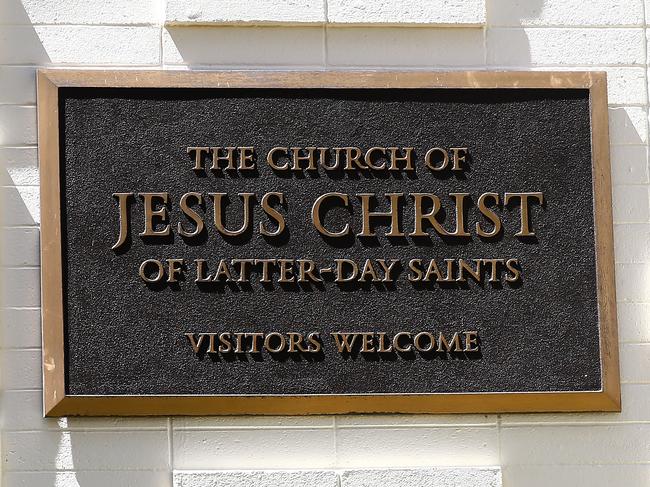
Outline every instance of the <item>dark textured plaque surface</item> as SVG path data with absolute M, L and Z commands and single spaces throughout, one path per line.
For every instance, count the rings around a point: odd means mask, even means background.
M 595 264 L 588 90 L 446 90 L 125 89 L 63 88 L 60 93 L 65 324 L 68 394 L 287 394 L 560 391 L 598 390 L 601 386 Z M 141 261 L 150 258 L 218 259 L 247 258 L 311 258 L 324 263 L 338 257 L 411 259 L 518 258 L 523 272 L 522 286 L 497 288 L 470 283 L 466 288 L 414 287 L 401 273 L 394 287 L 341 288 L 335 285 L 263 289 L 257 282 L 244 289 L 226 285 L 200 289 L 190 279 L 173 288 L 150 289 L 136 275 Z M 317 195 L 331 191 L 350 193 L 469 192 L 475 200 L 483 192 L 543 191 L 548 204 L 531 208 L 538 241 L 523 241 L 513 236 L 519 226 L 519 208 L 503 209 L 504 237 L 489 244 L 476 237 L 459 242 L 445 242 L 435 235 L 428 242 L 376 240 L 333 246 L 312 228 L 309 211 Z M 132 237 L 127 250 L 117 253 L 109 249 L 118 237 L 118 210 L 112 192 L 169 191 L 172 202 L 171 224 L 182 220 L 177 201 L 185 192 L 285 192 L 288 240 L 266 240 L 256 232 L 237 242 L 225 242 L 211 225 L 211 201 L 205 205 L 207 235 L 201 243 L 177 236 L 167 242 L 145 242 L 136 234 L 142 230 L 142 201 L 132 204 Z M 418 155 L 416 175 L 312 175 L 281 177 L 270 170 L 263 159 L 271 146 L 414 146 Z M 480 331 L 481 356 L 340 356 L 327 336 L 330 331 L 472 330 Z M 324 336 L 324 355 L 314 360 L 285 356 L 196 357 L 183 332 L 274 331 L 321 331 Z M 193 173 L 186 146 L 255 146 L 260 158 L 255 177 Z M 465 177 L 436 177 L 420 163 L 424 150 L 436 146 L 468 146 L 473 159 Z M 413 205 L 405 204 L 404 227 L 411 228 Z M 347 212 L 332 211 L 329 218 L 348 218 Z M 473 211 L 468 222 L 472 227 L 479 216 Z M 241 207 L 235 195 L 229 210 Z M 355 216 L 360 208 L 353 197 Z M 255 223 L 262 213 L 256 206 Z M 388 207 L 380 198 L 379 210 Z

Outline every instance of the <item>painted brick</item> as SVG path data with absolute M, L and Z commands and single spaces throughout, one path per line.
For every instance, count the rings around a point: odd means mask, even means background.
M 361 28 L 337 27 L 327 29 L 327 65 L 351 67 L 363 66 L 394 67 L 428 67 L 482 65 L 484 61 L 483 32 L 478 29 L 451 29 L 395 28 Z
M 39 188 L 34 186 L 21 186 L 19 187 L 6 187 L 0 188 L 0 200 L 2 203 L 0 214 L 0 220 L 3 225 L 8 226 L 12 226 L 23 225 L 27 226 L 40 223 Z
M 112 430 L 167 430 L 168 420 L 163 417 L 133 417 L 129 418 L 111 417 L 78 417 L 56 418 L 43 418 L 42 397 L 42 390 L 32 390 L 28 391 L 4 391 L 0 403 L 0 416 L 3 431 L 43 430 L 60 431 L 66 430 L 75 431 L 83 431 L 95 429 Z
M 650 214 L 649 210 L 650 198 L 647 186 L 635 185 L 621 185 L 613 187 L 613 217 L 615 223 L 646 223 L 650 218 Z
M 615 145 L 644 144 L 647 142 L 647 113 L 644 108 L 636 107 L 628 107 L 624 108 L 610 108 L 608 112 L 609 117 L 610 137 L 611 143 Z
M 305 65 L 323 65 L 323 29 L 319 27 L 296 27 L 292 28 L 272 27 L 202 27 L 198 28 L 182 27 L 170 27 L 163 31 L 163 59 L 166 64 L 176 64 L 193 66 L 212 65 L 280 65 L 284 66 Z
M 169 473 L 162 471 L 78 471 L 72 472 L 61 471 L 57 472 L 5 472 L 4 479 L 6 485 L 12 487 L 35 487 L 39 486 L 74 487 L 86 486 L 99 487 L 171 487 L 171 479 Z
M 2 285 L 1 293 L 3 306 L 18 307 L 36 307 L 40 306 L 40 268 L 4 268 L 2 271 L 2 277 L 1 281 Z
M 617 303 L 618 324 L 619 338 L 620 342 L 650 342 L 650 327 L 648 324 L 648 318 L 650 315 L 650 304 L 646 303 Z
M 140 0 L 136 2 L 128 0 L 105 0 L 93 3 L 91 9 L 88 3 L 81 0 L 4 0 L 0 5 L 0 24 L 22 24 L 26 25 L 49 24 L 160 24 L 162 17 L 161 1 L 153 0 Z
M 154 65 L 160 63 L 160 30 L 154 27 L 88 26 L 0 26 L 0 64 L 38 64 L 42 65 L 61 64 L 122 65 L 126 64 L 145 65 Z
M 6 228 L 0 234 L 0 265 L 5 266 L 36 266 L 40 265 L 39 250 L 39 232 L 37 228 Z
M 524 487 L 575 486 L 603 487 L 624 486 L 642 486 L 647 485 L 647 481 L 650 476 L 650 465 L 638 465 L 622 464 L 620 465 L 571 465 L 539 466 L 528 465 L 522 466 L 508 466 L 503 469 L 503 481 L 506 486 Z
M 40 309 L 23 309 L 7 308 L 0 310 L 0 321 L 3 327 L 1 336 L 2 342 L 1 348 L 37 348 L 41 347 L 41 313 Z
M 163 431 L 125 431 L 121 432 L 93 431 L 40 432 L 3 432 L 3 468 L 7 471 L 52 470 L 151 470 L 168 468 L 168 450 L 167 433 Z
M 301 470 L 293 471 L 275 471 L 269 470 L 227 471 L 187 472 L 178 471 L 174 472 L 174 487 L 246 487 L 250 486 L 261 487 L 338 487 L 338 475 L 333 471 L 324 470 L 316 471 Z
M 643 65 L 645 61 L 645 42 L 643 29 L 631 28 L 591 29 L 579 28 L 496 28 L 487 30 L 488 56 L 488 64 L 503 66 L 557 65 L 596 65 L 600 64 L 623 65 Z
M 650 424 L 620 424 L 616 425 L 532 426 L 506 427 L 501 429 L 501 459 L 504 465 L 546 465 L 552 468 L 559 465 L 587 465 L 650 462 Z
M 516 0 L 509 2 L 507 9 L 501 0 L 487 0 L 489 17 L 491 26 L 631 26 L 640 26 L 644 24 L 644 9 L 643 0 L 591 0 L 587 2 L 580 0 Z
M 3 390 L 41 389 L 42 385 L 41 360 L 41 350 L 3 350 L 0 360 L 2 367 L 0 373 L 1 383 Z
M 372 487 L 380 485 L 384 487 L 410 487 L 414 486 L 431 487 L 501 487 L 501 473 L 499 468 L 469 468 L 443 468 L 421 469 L 400 469 L 352 470 L 344 471 L 341 475 L 341 487 Z
M 648 151 L 646 146 L 613 146 L 611 150 L 612 180 L 613 184 L 648 184 Z
M 236 0 L 219 0 L 215 1 L 203 0 L 166 0 L 165 24 L 192 24 L 196 25 L 238 23 L 247 22 L 259 24 L 264 23 L 278 23 L 282 24 L 293 23 L 325 23 L 325 13 L 324 2 L 320 0 L 295 0 L 289 1 L 267 0 L 257 0 L 253 2 L 243 2 Z
M 616 286 L 617 300 L 625 302 L 650 302 L 650 264 L 616 264 Z
M 0 92 L 0 103 L 25 104 L 35 104 L 36 100 L 36 91 L 35 80 L 36 76 L 34 67 L 14 67 L 0 66 L 0 84 L 4 87 Z M 0 12 L 0 19 L 2 15 Z
M 622 344 L 620 347 L 620 356 L 621 382 L 626 383 L 634 383 L 638 384 L 645 383 L 650 383 L 650 344 Z
M 405 0 L 397 2 L 386 0 L 328 0 L 328 21 L 333 23 L 374 24 L 414 24 L 462 26 L 460 25 L 477 26 L 482 25 L 486 22 L 485 5 L 484 0 Z
M 370 467 L 387 468 L 434 466 L 462 466 L 466 465 L 487 466 L 499 464 L 497 433 L 497 427 L 458 427 L 419 427 L 371 428 L 367 429 L 351 428 L 338 428 L 337 433 L 337 466 L 345 468 L 366 468 Z
M 0 105 L 0 145 L 10 146 L 21 145 L 35 145 L 37 140 L 36 121 L 36 109 L 32 106 Z
M 265 430 L 263 436 L 258 429 L 230 430 L 226 431 L 218 430 L 201 431 L 193 430 L 174 431 L 173 443 L 174 453 L 174 467 L 180 469 L 238 469 L 293 468 L 302 465 L 312 468 L 325 468 L 333 466 L 335 458 L 334 451 L 334 429 L 306 429 Z

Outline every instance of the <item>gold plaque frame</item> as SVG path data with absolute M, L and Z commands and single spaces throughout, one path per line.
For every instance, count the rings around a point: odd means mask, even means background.
M 616 310 L 606 79 L 605 72 L 285 72 L 208 72 L 80 70 L 49 69 L 37 71 L 39 156 L 41 188 L 41 253 L 44 416 L 166 415 L 309 414 L 380 413 L 464 413 L 621 411 Z M 66 395 L 62 269 L 58 91 L 62 87 L 207 88 L 557 88 L 589 89 L 591 128 L 598 308 L 600 325 L 601 390 L 573 392 L 504 392 L 470 393 L 318 395 L 295 396 L 275 395 L 182 395 L 110 396 Z

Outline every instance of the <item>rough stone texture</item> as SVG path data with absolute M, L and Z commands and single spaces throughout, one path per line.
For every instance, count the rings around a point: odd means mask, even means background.
M 311 471 L 307 470 L 285 471 L 262 470 L 250 471 L 229 471 L 204 471 L 188 472 L 178 471 L 174 472 L 174 487 L 246 487 L 250 486 L 261 487 L 338 487 L 338 476 L 336 472 L 325 470 L 317 470 Z
M 499 468 L 436 468 L 432 469 L 415 469 L 353 470 L 343 471 L 341 475 L 341 487 L 374 487 L 378 486 L 389 487 L 501 487 L 501 474 Z

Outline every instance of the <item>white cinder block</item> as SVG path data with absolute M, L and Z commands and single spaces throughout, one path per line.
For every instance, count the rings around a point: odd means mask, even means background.
M 466 467 L 462 468 L 397 469 L 355 470 L 348 470 L 341 473 L 341 487 L 373 487 L 377 486 L 388 487 L 411 487 L 415 486 L 430 487 L 501 487 L 501 473 L 499 468 Z
M 591 465 L 621 463 L 648 463 L 650 459 L 650 424 L 619 424 L 615 425 L 530 426 L 504 427 L 500 431 L 501 445 L 501 460 L 503 465 L 546 465 L 550 470 L 559 465 Z
M 622 105 L 627 104 L 631 105 L 638 104 L 647 104 L 646 74 L 642 68 L 626 67 L 609 67 L 604 69 L 607 73 L 608 95 L 608 102 L 611 104 L 618 104 Z
M 613 217 L 615 223 L 646 223 L 650 218 L 650 214 L 649 210 L 650 198 L 647 186 L 637 185 L 619 185 L 613 187 Z
M 627 464 L 615 465 L 607 464 L 605 465 L 548 465 L 540 466 L 528 465 L 506 466 L 503 470 L 503 481 L 506 486 L 522 487 L 577 486 L 602 487 L 646 486 L 650 477 L 650 465 L 635 465 Z
M 232 65 L 323 65 L 323 28 L 319 27 L 202 27 L 198 28 L 182 27 L 171 27 L 163 31 L 163 58 L 165 64 L 199 65 L 210 65 L 215 64 Z
M 492 65 L 505 66 L 556 65 L 596 65 L 600 64 L 623 65 L 641 65 L 645 63 L 645 42 L 643 29 L 635 28 L 590 29 L 572 28 L 494 28 L 487 31 L 488 63 Z
M 274 0 L 257 0 L 253 2 L 243 2 L 236 0 L 219 0 L 215 1 L 203 0 L 167 0 L 166 4 L 165 23 L 169 25 L 178 24 L 200 25 L 249 22 L 258 24 L 267 23 L 325 23 L 325 13 L 324 2 L 320 0 L 294 0 L 290 1 Z
M 37 140 L 36 121 L 36 108 L 32 106 L 0 105 L 0 145 L 8 146 L 23 145 L 35 145 Z
M 4 391 L 0 404 L 1 427 L 4 431 L 39 430 L 59 431 L 64 430 L 83 430 L 102 429 L 121 430 L 125 429 L 138 430 L 167 430 L 167 418 L 161 417 L 134 417 L 130 418 L 110 417 L 78 417 L 56 418 L 43 418 L 42 397 L 42 390 L 29 391 Z
M 5 472 L 4 479 L 7 485 L 13 487 L 34 487 L 41 486 L 74 487 L 88 486 L 97 487 L 172 487 L 169 473 L 165 471 L 114 471 L 83 471 L 35 472 Z
M 41 361 L 41 350 L 3 350 L 0 359 L 2 366 L 0 373 L 1 383 L 3 390 L 32 389 L 40 389 L 42 386 Z
M 464 466 L 468 465 L 487 466 L 499 464 L 497 432 L 497 427 L 441 427 L 437 428 L 421 427 L 397 427 L 395 428 L 338 428 L 337 433 L 337 466 L 346 468 L 366 468 L 370 467 L 389 468 L 432 466 Z
M 3 437 L 3 467 L 6 471 L 29 470 L 153 470 L 169 468 L 167 431 L 122 431 L 118 432 L 100 431 L 73 431 L 53 432 L 39 431 L 37 432 L 4 432 Z
M 40 223 L 39 190 L 38 186 L 21 186 L 19 187 L 6 187 L 0 188 L 0 200 L 2 204 L 0 211 L 0 222 L 6 226 L 29 225 Z
M 612 180 L 613 184 L 648 184 L 648 150 L 646 146 L 612 146 L 611 152 Z
M 268 430 L 251 429 L 239 430 L 212 430 L 206 431 L 188 430 L 174 431 L 173 445 L 174 449 L 174 467 L 180 469 L 237 469 L 294 468 L 299 465 L 308 468 L 325 468 L 333 466 L 335 458 L 334 449 L 334 429 L 306 429 Z
M 619 302 L 617 305 L 619 342 L 650 342 L 650 326 L 648 326 L 648 317 L 650 317 L 650 303 L 625 303 Z M 648 242 L 640 242 L 643 244 Z
M 2 270 L 1 290 L 2 300 L 2 306 L 19 307 L 36 307 L 40 306 L 40 268 L 6 268 Z
M 448 415 L 442 414 L 428 415 L 424 414 L 410 415 L 389 415 L 373 414 L 371 415 L 359 415 L 337 416 L 336 420 L 337 426 L 341 426 L 352 427 L 357 426 L 365 428 L 370 427 L 385 427 L 390 426 L 397 427 L 404 426 L 421 427 L 450 426 L 457 425 L 460 427 L 466 427 L 474 425 L 496 425 L 497 418 L 496 415 L 464 414 L 452 414 Z
M 634 383 L 638 384 L 645 383 L 650 383 L 650 344 L 622 344 L 620 347 L 620 358 L 621 382 L 626 383 Z
M 532 67 L 524 67 L 525 70 L 531 69 L 537 71 L 604 71 L 607 75 L 608 101 L 609 105 L 642 105 L 647 103 L 646 69 L 638 67 L 591 66 L 582 66 L 578 67 L 572 66 L 534 66 Z
M 37 161 L 37 149 L 34 147 L 0 147 L 0 183 L 4 186 L 38 186 L 39 182 L 39 173 Z
M 140 0 L 136 2 L 128 0 L 103 0 L 90 4 L 82 0 L 4 0 L 0 5 L 0 24 L 22 24 L 26 25 L 51 24 L 159 24 L 162 20 L 162 2 L 155 0 Z
M 611 108 L 608 110 L 610 134 L 611 143 L 616 145 L 643 144 L 647 142 L 647 113 L 644 108 L 636 107 L 621 107 L 619 108 Z
M 0 311 L 0 320 L 3 325 L 3 330 L 1 335 L 2 341 L 2 348 L 39 348 L 41 345 L 41 313 L 40 309 L 27 309 L 5 308 Z
M 614 226 L 615 248 L 616 263 L 650 263 L 650 224 L 640 224 L 618 224 Z
M 635 422 L 650 422 L 650 384 L 623 384 L 621 388 L 622 413 L 552 413 L 520 414 L 505 414 L 501 416 L 501 424 L 505 426 L 522 424 L 551 426 L 555 424 L 612 423 Z
M 35 80 L 36 76 L 34 67 L 18 67 L 2 66 L 0 69 L 0 84 L 3 88 L 0 92 L 0 103 L 27 104 L 35 104 L 36 100 L 36 93 Z M 0 12 L 0 19 L 2 15 Z
M 515 0 L 505 4 L 500 0 L 487 0 L 490 25 L 495 26 L 639 26 L 644 25 L 644 11 L 643 0 L 591 0 L 587 2 L 580 0 L 540 0 L 536 1 L 524 0 Z
M 432 69 L 444 66 L 484 65 L 484 51 L 483 32 L 479 29 L 452 29 L 394 28 L 368 28 L 336 27 L 327 29 L 327 65 L 353 67 L 365 66 L 392 67 L 428 67 Z
M 278 429 L 295 428 L 332 428 L 334 425 L 334 420 L 332 416 L 213 416 L 211 417 L 179 417 L 173 418 L 173 426 L 175 430 L 190 429 L 222 429 L 245 428 L 257 428 L 261 429 L 272 428 Z
M 388 0 L 328 0 L 328 21 L 332 23 L 355 24 L 417 24 L 434 25 L 477 26 L 485 24 L 485 0 L 405 0 L 397 2 Z
M 89 26 L 78 26 L 67 25 L 63 26 L 0 26 L 0 64 L 84 64 L 113 65 L 120 64 L 155 65 L 160 63 L 160 29 L 153 27 Z
M 173 487 L 246 487 L 250 486 L 261 487 L 338 487 L 338 475 L 332 470 L 302 470 L 268 471 L 260 470 L 238 471 L 228 470 L 224 471 L 205 471 L 191 472 L 175 471 L 173 475 Z
M 617 300 L 624 302 L 650 302 L 650 264 L 616 264 L 616 286 Z
M 39 232 L 37 228 L 4 228 L 0 234 L 0 265 L 5 266 L 36 266 L 40 265 L 39 250 Z
M 40 38 L 32 26 L 6 26 L 0 25 L 0 64 L 38 64 L 45 65 L 49 64 L 51 60 L 46 51 Z

